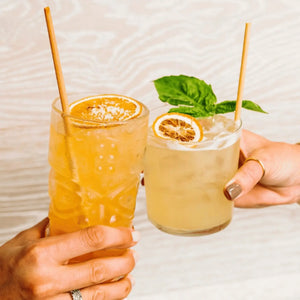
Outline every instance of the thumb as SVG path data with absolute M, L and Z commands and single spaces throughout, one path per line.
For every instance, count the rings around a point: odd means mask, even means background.
M 264 174 L 264 167 L 261 161 L 252 158 L 248 158 L 232 179 L 225 185 L 224 190 L 224 194 L 228 200 L 233 200 L 247 193 L 254 188 L 256 184 L 260 181 Z
M 16 241 L 20 242 L 20 243 L 24 242 L 28 240 L 35 240 L 41 238 L 45 236 L 45 231 L 48 225 L 49 221 L 49 219 L 47 218 L 45 218 L 37 224 L 32 227 L 21 232 L 15 237 Z

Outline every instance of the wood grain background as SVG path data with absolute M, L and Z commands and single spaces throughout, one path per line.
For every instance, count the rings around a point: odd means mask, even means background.
M 271 139 L 294 143 L 300 140 L 300 0 L 151 0 L 87 0 L 51 1 L 29 0 L 1 0 L 0 5 L 0 212 L 0 243 L 4 242 L 20 231 L 30 226 L 47 215 L 48 204 L 47 183 L 49 168 L 47 160 L 50 106 L 57 93 L 57 89 L 43 12 L 45 6 L 50 5 L 54 22 L 65 79 L 68 92 L 120 93 L 139 99 L 151 108 L 158 100 L 152 81 L 161 76 L 172 74 L 185 74 L 198 77 L 212 84 L 219 101 L 236 97 L 245 21 L 252 22 L 244 97 L 258 102 L 270 114 L 266 115 L 243 111 L 242 115 L 244 126 Z M 195 238 L 176 237 L 159 232 L 147 221 L 144 191 L 141 187 L 138 199 L 135 223 L 143 238 L 137 247 L 141 259 L 134 272 L 136 284 L 130 298 L 138 300 L 199 299 L 215 300 L 264 299 L 296 300 L 300 298 L 300 206 L 294 205 L 248 210 L 235 209 L 234 222 L 224 231 L 210 236 Z

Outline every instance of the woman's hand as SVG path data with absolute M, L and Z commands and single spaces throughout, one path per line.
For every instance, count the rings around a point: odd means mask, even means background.
M 300 200 L 300 145 L 295 145 L 286 143 L 274 142 L 268 140 L 263 137 L 248 131 L 244 130 L 241 139 L 241 151 L 240 160 L 241 166 L 235 175 L 226 185 L 224 189 L 225 196 L 230 200 L 234 200 L 235 207 L 261 207 L 273 205 L 286 204 L 294 203 Z M 257 161 L 253 160 L 244 161 L 248 158 L 258 159 L 263 165 L 262 167 Z M 265 170 L 265 174 L 263 174 L 263 166 Z
M 66 300 L 72 299 L 68 291 L 79 288 L 84 300 L 95 299 L 124 299 L 129 293 L 132 286 L 132 278 L 126 275 L 131 272 L 135 264 L 135 251 L 125 249 L 122 255 L 110 257 L 94 258 L 80 263 L 66 264 L 71 259 L 95 251 L 113 248 L 126 249 L 136 244 L 138 233 L 127 228 L 113 228 L 105 226 L 96 226 L 87 228 L 77 232 L 44 238 L 45 229 L 48 223 L 48 219 L 44 219 L 40 223 L 18 235 L 0 247 L 0 299 L 5 300 L 37 299 Z

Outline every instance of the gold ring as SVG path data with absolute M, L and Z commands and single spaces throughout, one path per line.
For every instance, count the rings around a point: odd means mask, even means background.
M 263 172 L 261 178 L 259 179 L 262 179 L 264 177 L 265 173 L 265 169 L 264 165 L 261 160 L 258 159 L 253 157 L 251 157 L 247 158 L 244 162 L 244 164 L 248 161 L 256 161 L 261 167 Z

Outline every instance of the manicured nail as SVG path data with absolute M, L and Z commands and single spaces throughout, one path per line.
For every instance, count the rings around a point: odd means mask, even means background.
M 232 183 L 224 189 L 224 194 L 228 200 L 233 200 L 235 199 L 241 194 L 242 190 L 241 186 L 238 183 L 234 182 Z
M 138 242 L 140 239 L 140 233 L 137 231 L 132 231 L 132 238 L 134 242 Z
M 131 285 L 134 286 L 135 285 L 135 281 L 132 275 L 130 274 L 126 277 L 131 281 Z

